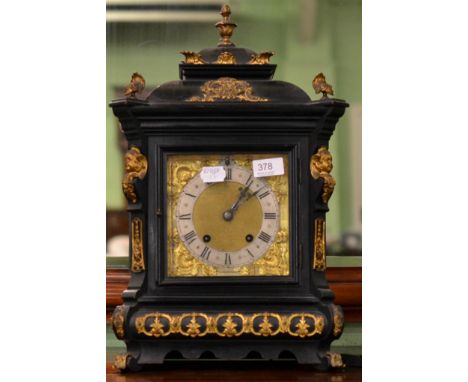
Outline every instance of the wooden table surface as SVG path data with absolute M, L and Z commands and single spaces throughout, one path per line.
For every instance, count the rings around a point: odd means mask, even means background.
M 185 363 L 180 362 L 167 365 L 164 365 L 158 369 L 146 370 L 135 373 L 130 373 L 122 374 L 111 365 L 113 364 L 107 364 L 107 382 L 186 382 L 190 381 L 243 382 L 253 381 L 264 382 L 288 381 L 301 382 L 311 381 L 316 382 L 360 382 L 362 378 L 361 368 L 346 368 L 342 370 L 323 372 L 318 371 L 313 368 L 290 363 L 278 364 L 273 364 L 268 362 L 250 363 Z

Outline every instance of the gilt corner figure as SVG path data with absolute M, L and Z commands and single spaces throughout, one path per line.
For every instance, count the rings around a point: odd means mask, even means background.
M 125 342 L 127 351 L 116 358 L 116 368 L 135 371 L 145 366 L 164 363 L 168 355 L 177 353 L 184 359 L 200 359 L 209 351 L 216 359 L 231 360 L 248 359 L 253 352 L 268 360 L 280 360 L 287 354 L 292 355 L 298 363 L 314 365 L 319 368 L 340 367 L 340 354 L 330 353 L 330 343 L 341 336 L 344 323 L 342 309 L 333 303 L 334 295 L 326 280 L 325 223 L 329 200 L 336 182 L 332 175 L 332 156 L 328 149 L 336 124 L 348 105 L 344 100 L 326 97 L 334 92 L 322 74 L 313 80 L 313 89 L 324 96 L 319 100 L 311 100 L 305 91 L 290 83 L 273 80 L 276 65 L 270 62 L 273 51 L 258 52 L 238 47 L 230 40 L 237 25 L 231 19 L 231 8 L 226 5 L 221 9 L 222 20 L 215 24 L 220 36 L 217 46 L 196 52 L 183 49 L 184 61 L 179 64 L 180 80 L 164 83 L 144 98 L 140 95 L 146 83 L 140 74 L 134 73 L 124 98 L 113 101 L 111 106 L 129 143 L 123 186 L 128 203 L 129 219 L 131 280 L 123 295 L 123 303 L 114 310 L 112 326 L 117 337 Z

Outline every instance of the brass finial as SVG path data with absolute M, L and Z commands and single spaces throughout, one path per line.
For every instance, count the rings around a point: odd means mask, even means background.
M 185 57 L 185 61 L 183 61 L 187 64 L 196 64 L 194 65 L 206 64 L 201 55 L 192 51 L 181 51 L 180 53 L 184 55 Z
M 314 89 L 316 94 L 322 93 L 322 99 L 328 98 L 328 94 L 333 95 L 334 95 L 334 92 L 332 86 L 326 82 L 325 75 L 324 77 L 323 73 L 318 73 L 315 77 L 312 82 L 312 85 Z
M 274 52 L 263 52 L 261 53 L 252 55 L 250 61 L 249 60 L 248 64 L 258 65 L 262 65 L 269 64 L 269 61 L 270 57 L 274 55 Z
M 236 46 L 230 40 L 234 30 L 238 26 L 230 21 L 231 10 L 228 4 L 224 4 L 221 9 L 220 13 L 223 17 L 223 20 L 215 24 L 221 37 L 220 41 L 217 46 Z
M 127 97 L 135 98 L 136 97 L 136 93 L 141 93 L 145 87 L 145 80 L 142 75 L 137 72 L 134 72 L 131 78 L 131 82 L 125 90 L 124 95 Z

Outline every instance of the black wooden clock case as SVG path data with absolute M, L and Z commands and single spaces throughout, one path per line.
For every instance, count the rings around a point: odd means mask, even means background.
M 301 89 L 289 83 L 271 80 L 276 65 L 196 65 L 180 64 L 181 80 L 162 84 L 143 101 L 132 97 L 110 103 L 114 113 L 118 117 L 130 147 L 137 147 L 148 160 L 146 177 L 134 181 L 137 200 L 128 204 L 130 220 L 140 219 L 144 269 L 132 274 L 128 288 L 123 294 L 124 304 L 116 309 L 113 316 L 113 327 L 117 337 L 125 341 L 128 352 L 120 357 L 120 368 L 136 370 L 145 365 L 162 363 L 165 358 L 178 354 L 187 360 L 208 356 L 233 361 L 257 356 L 274 360 L 293 355 L 299 363 L 326 366 L 331 363 L 327 355 L 332 341 L 342 335 L 342 309 L 332 303 L 334 296 L 327 283 L 324 270 L 313 270 L 314 238 L 314 220 L 324 217 L 328 209 L 321 197 L 323 180 L 312 178 L 309 166 L 310 158 L 322 146 L 328 147 L 329 140 L 347 105 L 344 101 L 325 98 L 315 102 Z M 217 153 L 221 155 L 248 153 L 283 153 L 288 154 L 290 230 L 290 275 L 285 277 L 168 277 L 166 269 L 166 161 L 169 154 Z M 201 87 L 208 81 L 226 77 L 247 82 L 254 96 L 269 100 L 264 102 L 251 102 L 238 99 L 217 99 L 213 102 L 194 102 L 189 99 L 202 95 Z M 136 239 L 130 226 L 131 241 Z

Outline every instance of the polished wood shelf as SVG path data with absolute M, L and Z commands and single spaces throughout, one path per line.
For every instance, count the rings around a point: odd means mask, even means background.
M 327 269 L 326 274 L 330 287 L 336 295 L 335 303 L 342 306 L 344 310 L 346 322 L 361 322 L 362 318 L 362 271 L 360 267 L 332 267 Z M 121 296 L 122 292 L 126 289 L 130 278 L 130 273 L 128 269 L 118 269 L 108 268 L 106 271 L 106 310 L 108 320 L 115 306 L 123 303 Z
M 205 381 L 242 382 L 254 381 L 259 382 L 266 381 L 270 382 L 285 381 L 293 381 L 298 382 L 302 381 L 327 382 L 357 382 L 362 380 L 362 372 L 360 368 L 346 368 L 341 370 L 321 372 L 309 366 L 303 366 L 288 362 L 278 364 L 266 361 L 264 362 L 237 362 L 197 363 L 191 362 L 164 364 L 157 369 L 141 371 L 137 373 L 120 374 L 111 364 L 107 364 L 107 382 L 189 382 Z

